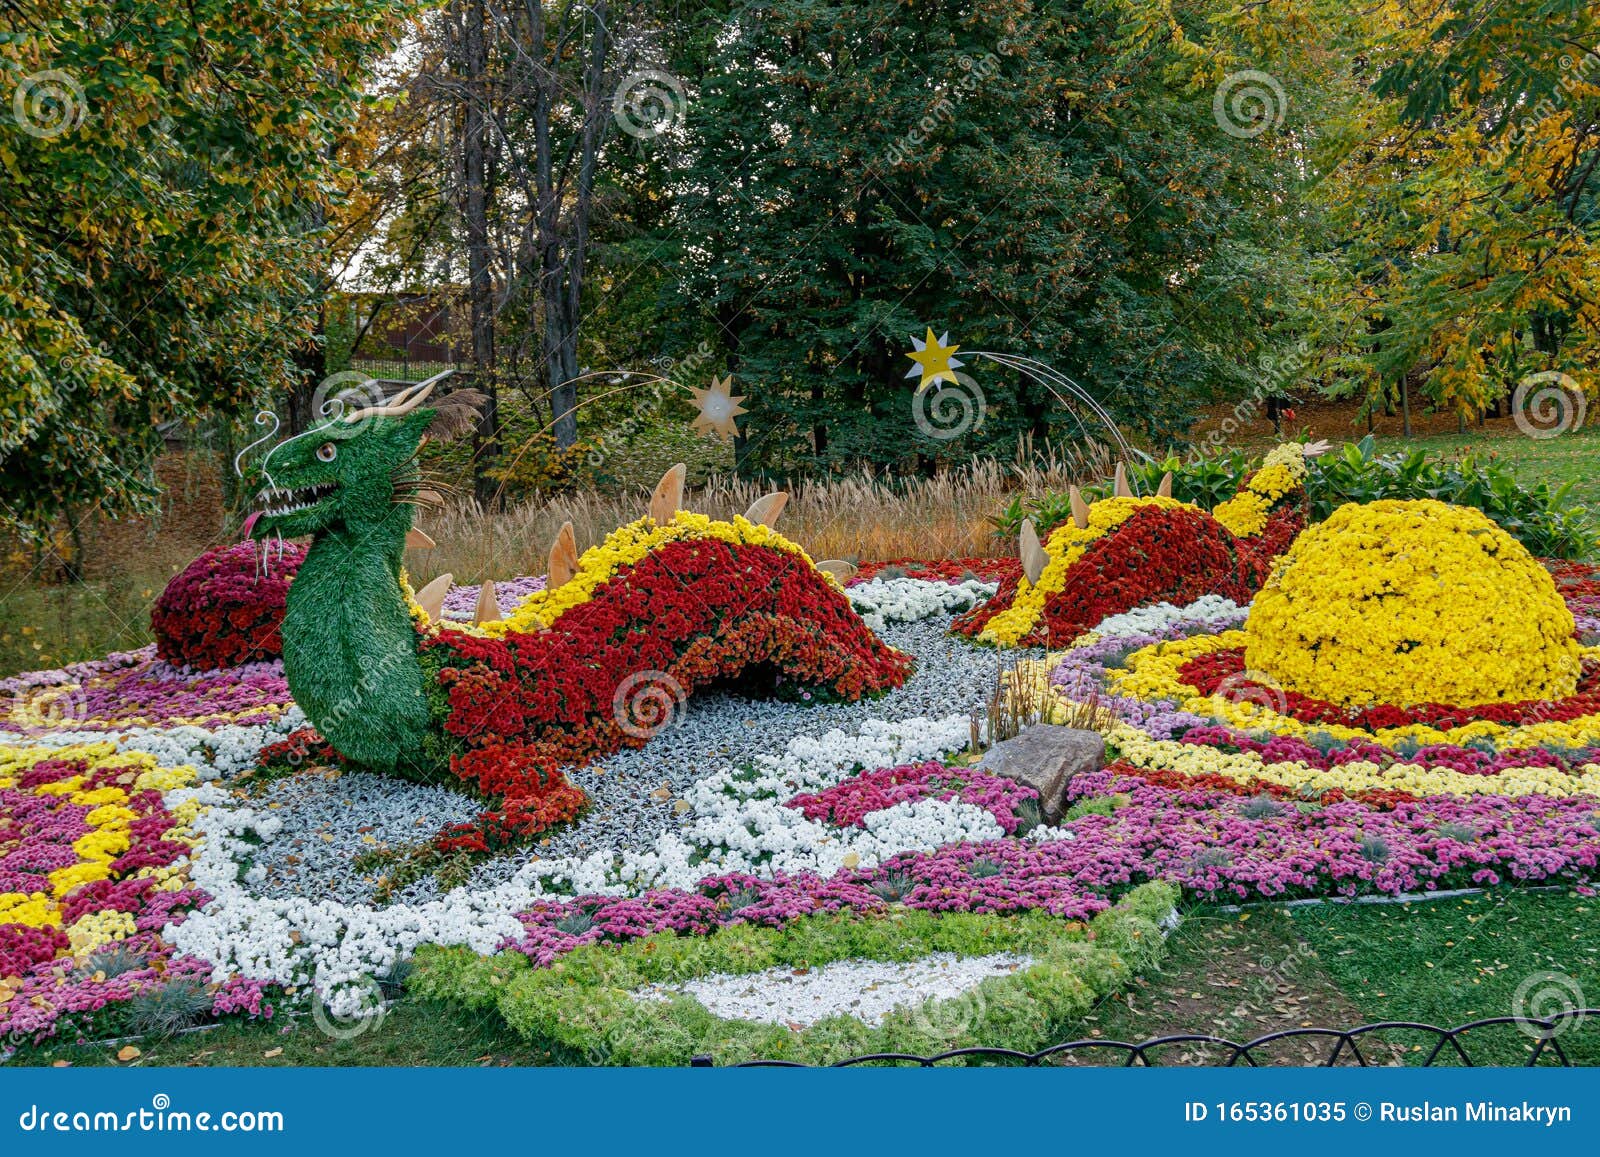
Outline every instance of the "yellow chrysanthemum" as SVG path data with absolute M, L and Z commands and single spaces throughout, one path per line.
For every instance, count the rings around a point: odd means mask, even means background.
M 1287 443 L 1277 447 L 1264 458 L 1262 465 L 1235 497 L 1218 505 L 1213 511 L 1213 517 L 1234 535 L 1245 538 L 1258 535 L 1265 529 L 1271 510 L 1282 498 L 1302 485 L 1308 473 L 1303 446 L 1298 443 Z
M 1325 522 L 1299 536 L 1255 601 L 1247 624 L 1246 663 L 1287 689 L 1343 705 L 1479 704 L 1500 701 L 1555 699 L 1573 695 L 1581 670 L 1574 620 L 1548 572 L 1518 542 L 1479 511 L 1430 500 L 1391 500 L 1342 506 Z

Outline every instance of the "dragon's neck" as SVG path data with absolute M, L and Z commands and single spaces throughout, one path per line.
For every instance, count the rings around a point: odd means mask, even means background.
M 423 675 L 417 656 L 416 633 L 399 584 L 399 571 L 409 510 L 376 529 L 359 532 L 342 528 L 317 535 L 289 590 L 282 633 L 285 672 L 292 696 L 324 738 L 342 755 L 356 763 L 380 769 L 392 769 L 417 753 L 429 722 Z

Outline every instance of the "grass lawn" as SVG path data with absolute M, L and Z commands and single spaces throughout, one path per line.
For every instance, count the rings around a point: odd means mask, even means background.
M 1506 462 L 1519 480 L 1531 484 L 1544 481 L 1556 486 L 1569 481 L 1575 484 L 1570 498 L 1574 504 L 1600 511 L 1600 424 L 1544 440 L 1495 432 L 1491 435 L 1470 432 L 1466 435 L 1444 434 L 1387 443 L 1449 454 L 1471 451 L 1480 456 L 1493 455 Z
M 1292 920 L 1298 934 L 1313 948 L 1329 977 L 1359 1005 L 1366 1020 L 1414 1020 L 1444 1026 L 1509 1014 L 1521 999 L 1524 1015 L 1549 1014 L 1568 1000 L 1600 1008 L 1600 935 L 1595 931 L 1600 899 L 1559 892 L 1527 893 L 1504 891 L 1487 895 L 1404 905 L 1326 905 L 1293 909 Z M 1463 1039 L 1469 1053 L 1478 1064 L 1523 1064 L 1529 1055 L 1530 1039 L 1516 1029 L 1496 1026 Z M 1600 1022 L 1568 1027 L 1557 1039 L 1574 1064 L 1600 1065 Z
M 1079 1023 L 1062 1026 L 1061 1039 L 1138 1040 L 1193 1033 L 1242 1041 L 1290 1028 L 1346 1028 L 1388 1019 L 1448 1026 L 1510 1013 L 1523 982 L 1550 987 L 1549 973 L 1571 978 L 1557 991 L 1586 993 L 1589 1006 L 1600 1002 L 1600 938 L 1592 931 L 1600 900 L 1559 892 L 1502 893 L 1417 904 L 1331 905 L 1224 912 L 1202 905 L 1187 912 L 1162 967 L 1101 1004 Z M 173 1066 L 336 1065 L 539 1065 L 551 1063 L 550 1053 L 524 1043 L 493 1015 L 479 1016 L 448 1006 L 402 997 L 382 1021 L 348 1039 L 331 1038 L 307 1015 L 265 1024 L 230 1024 L 201 1033 L 137 1041 L 138 1056 L 124 1063 Z M 1475 1064 L 1525 1064 L 1533 1041 L 1514 1027 L 1498 1026 L 1462 1038 Z M 1437 1036 L 1389 1029 L 1361 1042 L 1369 1064 L 1421 1064 Z M 1258 1064 L 1316 1065 L 1326 1062 L 1332 1041 L 1306 1037 L 1280 1041 L 1253 1054 Z M 26 1064 L 116 1065 L 120 1045 L 59 1046 L 25 1057 Z M 1600 1065 L 1600 1022 L 1572 1026 L 1557 1039 L 1574 1063 Z M 1153 1064 L 1221 1063 L 1229 1050 L 1204 1043 L 1184 1043 L 1151 1053 Z M 1119 1064 L 1127 1054 L 1107 1050 L 1072 1063 Z M 1460 1063 L 1451 1052 L 1437 1063 Z

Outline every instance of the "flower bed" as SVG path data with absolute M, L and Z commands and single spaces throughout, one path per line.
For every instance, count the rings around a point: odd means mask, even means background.
M 787 801 L 786 806 L 800 810 L 809 820 L 866 829 L 869 815 L 901 804 L 925 799 L 958 800 L 989 812 L 1007 835 L 1014 835 L 1025 825 L 1030 828 L 1039 821 L 1039 793 L 1027 785 L 972 769 L 948 768 L 934 760 L 923 764 L 869 771 L 817 793 L 803 793 Z
M 1514 539 L 1480 511 L 1429 500 L 1349 503 L 1296 539 L 1253 605 L 1245 647 L 1249 664 L 1289 691 L 1348 706 L 1477 705 L 1571 697 L 1579 677 L 1579 654 L 1574 619 L 1549 573 Z
M 60 1034 L 108 1033 L 139 1002 L 154 1003 L 171 989 L 188 998 L 189 1015 L 272 1015 L 261 984 L 227 978 L 214 982 L 208 962 L 176 956 L 159 933 L 210 899 L 186 878 L 186 859 L 196 839 L 191 826 L 200 806 L 191 799 L 175 800 L 195 782 L 192 768 L 160 768 L 152 756 L 118 752 L 111 743 L 64 748 L 0 746 L 0 950 L 0 1034 L 36 1042 Z
M 159 656 L 170 663 L 204 671 L 275 658 L 282 654 L 281 628 L 289 585 L 305 556 L 305 549 L 292 543 L 260 544 L 243 542 L 206 551 L 170 581 L 153 606 L 151 621 Z
M 976 1043 L 1031 1052 L 1053 1041 L 1052 1032 L 1163 955 L 1159 923 L 1169 915 L 1176 893 L 1156 884 L 1136 892 L 1086 925 L 1033 913 L 1009 917 L 975 914 L 935 915 L 913 911 L 884 915 L 843 908 L 826 915 L 804 914 L 776 929 L 751 922 L 717 923 L 705 918 L 678 931 L 659 929 L 624 943 L 592 941 L 544 968 L 532 967 L 520 952 L 485 959 L 460 950 L 421 953 L 414 986 L 423 995 L 497 1013 L 526 1040 L 560 1050 L 569 1062 L 632 1065 L 680 1065 L 702 1053 L 724 1062 L 760 1057 L 822 1063 L 876 1051 L 928 1054 Z M 1031 963 L 1017 973 L 991 979 L 952 999 L 895 1009 L 874 1028 L 843 1014 L 800 1028 L 716 1017 L 688 994 L 652 1001 L 634 994 L 648 985 L 717 975 L 748 975 L 776 965 L 811 968 L 849 959 L 910 961 L 941 952 L 971 955 L 1000 951 L 1027 952 Z
M 360 1015 L 369 981 L 420 950 L 419 991 L 496 1010 L 518 1033 L 579 1060 L 678 1063 L 689 1051 L 821 1060 L 882 1047 L 930 1051 L 971 1040 L 1034 1047 L 1155 952 L 1151 926 L 1178 893 L 1210 902 L 1406 892 L 1512 883 L 1594 884 L 1600 866 L 1600 663 L 1583 668 L 1570 696 L 1471 706 L 1343 703 L 1279 685 L 1247 665 L 1247 586 L 1151 606 L 1144 570 L 1175 556 L 1186 509 L 1160 501 L 1109 500 L 1085 542 L 1069 526 L 1053 535 L 1052 567 L 1098 558 L 1093 593 L 1038 613 L 1063 651 L 1025 667 L 1059 698 L 1104 712 L 1112 766 L 1075 779 L 1066 820 L 1037 828 L 1033 790 L 961 765 L 972 727 L 965 711 L 934 718 L 850 719 L 848 731 L 808 725 L 804 699 L 868 697 L 894 682 L 910 661 L 873 636 L 805 557 L 752 524 L 708 531 L 690 516 L 623 529 L 563 588 L 517 585 L 509 623 L 418 625 L 444 781 L 504 802 L 441 844 L 479 853 L 474 883 L 378 905 L 263 881 L 264 844 L 282 852 L 279 808 L 371 800 L 292 704 L 276 662 L 192 673 L 143 651 L 1 681 L 0 688 L 0 912 L 0 1029 L 32 1038 L 144 1030 L 146 1010 L 178 1005 L 188 1016 L 269 1015 L 282 990 L 316 991 L 334 1016 Z M 635 840 L 611 837 L 623 824 L 573 829 L 535 857 L 480 857 L 576 815 L 584 799 L 565 777 L 566 766 L 647 743 L 663 717 L 617 714 L 618 672 L 654 670 L 669 720 L 689 692 L 735 674 L 801 703 L 725 710 L 757 739 L 654 792 L 654 781 L 618 792 L 662 818 Z M 924 959 L 945 950 L 967 959 L 1010 950 L 1022 963 L 961 996 L 906 1008 L 875 1026 L 837 1016 L 800 1029 L 720 1018 L 687 994 L 641 1000 L 648 986 L 755 975 L 780 964 Z M 948 613 L 982 591 L 964 572 L 1003 576 L 1015 559 L 986 571 L 961 561 L 852 584 L 850 602 L 888 626 Z M 1217 521 L 1266 542 L 1287 492 L 1268 474 Z M 1549 571 L 1580 636 L 1600 614 L 1596 570 L 1566 563 Z M 464 797 L 387 779 L 385 790 L 434 793 L 389 814 L 407 828 L 446 796 L 449 819 L 472 814 Z M 213 784 L 260 761 L 276 766 L 271 806 Z M 1235 576 L 1254 564 L 1217 536 L 1227 558 L 1198 553 Z M 934 623 L 892 635 L 934 657 Z M 1150 560 L 1139 527 L 1168 536 Z M 461 588 L 445 615 L 458 614 L 476 589 Z M 661 736 L 663 759 L 684 758 Z M 700 751 L 723 752 L 721 731 Z

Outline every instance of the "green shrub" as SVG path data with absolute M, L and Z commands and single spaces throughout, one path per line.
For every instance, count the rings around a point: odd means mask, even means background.
M 1037 912 L 1008 916 L 897 909 L 884 916 L 837 913 L 803 918 L 779 930 L 735 925 L 703 937 L 662 934 L 620 944 L 597 944 L 578 949 L 545 968 L 535 968 L 514 952 L 483 959 L 464 949 L 420 948 L 410 988 L 427 999 L 458 1002 L 476 1011 L 494 1008 L 521 1037 L 573 1062 L 626 1065 L 682 1065 L 695 1055 L 710 1054 L 719 1064 L 756 1058 L 825 1063 L 852 1055 L 898 1051 L 926 1055 L 978 1043 L 1035 1052 L 1140 970 L 1155 965 L 1165 950 L 1159 924 L 1175 906 L 1178 890 L 1164 882 L 1141 885 L 1086 925 Z M 674 985 L 713 974 L 749 974 L 773 967 L 810 968 L 845 959 L 913 961 L 941 951 L 967 956 L 1005 951 L 1029 955 L 1034 963 L 1010 975 L 992 977 L 955 998 L 892 1011 L 877 1027 L 840 1015 L 800 1029 L 720 1018 L 687 994 L 671 994 L 662 1001 L 636 999 L 631 993 L 651 984 Z

